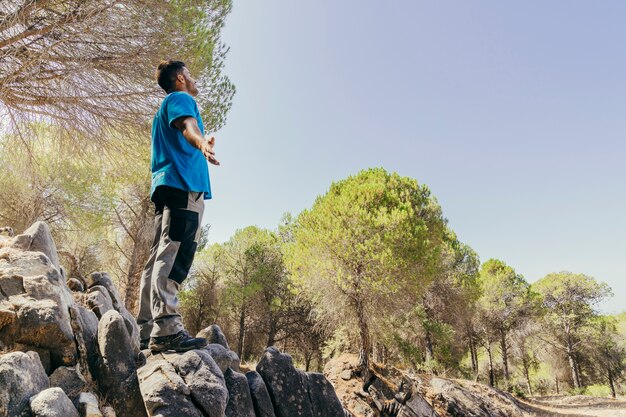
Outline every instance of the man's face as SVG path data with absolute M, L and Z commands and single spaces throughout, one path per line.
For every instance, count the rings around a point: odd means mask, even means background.
M 188 93 L 193 96 L 197 96 L 198 92 L 195 79 L 192 78 L 190 73 L 188 69 L 184 66 L 182 73 L 183 78 L 184 80 L 184 84 Z

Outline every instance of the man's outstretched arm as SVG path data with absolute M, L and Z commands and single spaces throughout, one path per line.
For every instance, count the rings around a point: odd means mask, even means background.
M 173 122 L 174 126 L 181 131 L 186 140 L 193 146 L 198 149 L 201 150 L 207 161 L 214 165 L 220 165 L 220 162 L 216 159 L 214 149 L 215 139 L 213 136 L 208 140 L 205 139 L 200 130 L 197 121 L 194 117 L 180 117 Z

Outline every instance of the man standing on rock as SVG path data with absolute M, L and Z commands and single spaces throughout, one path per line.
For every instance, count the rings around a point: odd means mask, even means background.
M 189 273 L 197 246 L 204 207 L 204 199 L 211 199 L 211 193 L 207 161 L 214 165 L 219 165 L 213 150 L 215 138 L 205 139 L 203 122 L 194 98 L 198 93 L 196 83 L 183 62 L 170 60 L 160 63 L 155 74 L 157 81 L 167 94 L 154 118 L 152 128 L 152 156 L 151 160 L 152 176 L 151 199 L 155 205 L 155 236 L 148 261 L 142 275 L 140 287 L 140 308 L 137 320 L 140 329 L 141 349 L 149 348 L 156 352 L 169 350 L 184 351 L 204 347 L 207 343 L 207 339 L 191 337 L 184 329 L 178 306 L 177 294 L 180 286 Z

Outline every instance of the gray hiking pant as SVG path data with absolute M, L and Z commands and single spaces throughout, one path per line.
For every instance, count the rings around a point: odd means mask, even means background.
M 142 274 L 140 286 L 140 305 L 137 320 L 140 330 L 140 339 L 145 339 L 176 334 L 183 329 L 182 317 L 179 312 L 177 295 L 180 286 L 189 273 L 197 246 L 204 207 L 204 193 L 188 192 L 167 186 L 158 186 L 151 199 L 155 204 L 156 213 L 155 222 L 155 235 L 148 261 Z

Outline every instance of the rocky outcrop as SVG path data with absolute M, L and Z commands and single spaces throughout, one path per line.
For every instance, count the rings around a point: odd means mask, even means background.
M 230 350 L 228 343 L 224 334 L 219 326 L 214 324 L 200 331 L 197 335 L 197 337 L 206 338 L 209 344 L 217 344 L 222 345 L 225 349 Z
M 243 374 L 236 372 L 229 368 L 224 375 L 225 380 L 229 395 L 229 399 L 225 413 L 226 417 L 255 417 L 255 414 L 247 378 Z
M 138 372 L 140 387 L 147 410 L 148 415 L 165 417 L 172 416 L 222 417 L 227 406 L 228 396 L 223 374 L 208 353 L 202 350 L 194 350 L 183 354 L 173 353 L 158 354 L 148 357 L 146 365 L 140 368 Z
M 79 417 L 78 412 L 68 397 L 62 389 L 57 387 L 53 387 L 42 391 L 30 399 L 30 405 L 31 411 L 34 417 Z
M 261 360 L 257 366 L 257 370 L 266 384 L 277 417 L 316 417 L 320 416 L 331 417 L 344 417 L 343 407 L 329 382 L 321 374 L 305 373 L 296 369 L 293 365 L 292 358 L 287 354 L 282 353 L 273 347 L 269 347 L 265 352 Z
M 33 352 L 24 353 L 22 352 L 13 352 L 0 356 L 0 395 L 0 417 L 21 417 L 30 415 L 29 401 L 31 397 L 48 388 L 49 382 L 42 365 L 37 354 Z
M 40 252 L 24 252 L 9 248 L 2 248 L 0 254 L 0 346 L 10 350 L 33 351 L 41 352 L 43 357 L 50 356 L 50 367 L 69 366 L 76 364 L 77 351 L 69 309 L 75 302 L 61 275 L 46 255 Z
M 85 278 L 71 278 L 66 282 L 55 245 L 47 225 L 39 222 L 17 237 L 10 239 L 1 236 L 0 253 L 0 350 L 9 352 L 0 356 L 0 417 L 116 417 L 168 416 L 227 417 L 344 417 L 343 411 L 331 384 L 322 374 L 305 373 L 294 368 L 291 358 L 274 348 L 268 348 L 256 371 L 240 374 L 240 359 L 230 348 L 219 326 L 213 324 L 198 334 L 209 339 L 210 344 L 205 348 L 182 353 L 166 352 L 155 354 L 139 351 L 139 333 L 135 320 L 125 307 L 113 282 L 106 273 L 96 272 Z
M 255 412 L 257 417 L 276 417 L 270 396 L 264 381 L 259 373 L 255 371 L 248 371 L 246 375 Z

